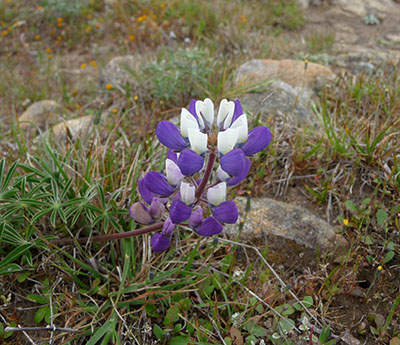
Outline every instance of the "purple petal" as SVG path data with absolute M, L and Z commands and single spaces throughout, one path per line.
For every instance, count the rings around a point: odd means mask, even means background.
M 190 217 L 188 221 L 190 226 L 191 226 L 195 228 L 201 225 L 203 221 L 203 213 L 202 209 L 200 205 L 197 205 L 193 210 Z
M 251 165 L 251 163 L 249 159 L 247 158 L 245 158 L 243 168 L 240 174 L 227 181 L 226 181 L 228 186 L 234 186 L 240 183 L 247 175 L 250 169 Z
M 190 216 L 192 212 L 192 211 L 191 207 L 186 205 L 183 201 L 179 200 L 174 202 L 173 202 L 170 208 L 169 214 L 170 214 L 171 221 L 175 224 L 177 224 L 186 221 Z
M 212 209 L 213 216 L 219 221 L 223 223 L 227 223 L 232 224 L 236 223 L 236 222 L 238 218 L 238 209 L 234 201 L 225 201 L 218 206 Z
M 155 194 L 162 196 L 168 196 L 172 194 L 175 190 L 175 188 L 169 184 L 166 178 L 163 174 L 154 171 L 150 171 L 144 176 L 145 184 L 146 188 Z
M 248 139 L 241 148 L 247 156 L 252 155 L 262 150 L 268 146 L 272 139 L 272 135 L 270 131 L 267 127 L 262 126 L 252 129 L 248 134 Z
M 157 219 L 161 218 L 162 214 L 165 210 L 165 206 L 155 197 L 153 197 L 152 201 L 149 208 L 149 212 L 153 219 Z
M 129 214 L 135 221 L 136 222 L 142 224 L 149 224 L 153 222 L 153 219 L 144 204 L 140 202 L 135 202 L 129 209 Z
M 232 118 L 232 122 L 231 123 L 235 122 L 235 121 L 239 116 L 243 114 L 243 110 L 240 102 L 238 98 L 234 103 L 235 103 L 234 113 Z
M 163 225 L 162 234 L 166 236 L 172 236 L 175 225 L 174 225 L 169 217 L 165 220 L 165 221 Z
M 139 180 L 138 185 L 139 193 L 140 193 L 143 200 L 148 204 L 150 204 L 152 201 L 153 196 L 150 190 L 146 187 L 144 178 L 143 178 Z
M 196 119 L 197 121 L 198 119 L 198 117 L 196 113 L 195 106 L 197 100 L 193 99 L 192 99 L 188 108 L 188 110 Z
M 167 158 L 172 160 L 173 162 L 177 163 L 177 153 L 173 152 L 175 151 L 169 150 L 167 156 Z
M 152 236 L 151 241 L 151 245 L 154 252 L 161 252 L 167 249 L 170 245 L 170 237 L 164 235 L 160 233 L 156 233 Z
M 182 173 L 186 176 L 190 176 L 197 172 L 201 170 L 204 164 L 204 158 L 199 155 L 195 152 L 189 149 L 185 149 L 180 153 L 177 164 L 179 167 Z
M 233 176 L 237 176 L 238 175 L 242 172 L 245 158 L 244 152 L 240 149 L 235 149 L 230 151 L 221 157 L 220 161 L 221 167 L 224 171 Z
M 164 120 L 159 123 L 156 129 L 156 134 L 160 142 L 164 145 L 173 150 L 181 150 L 185 148 L 189 145 L 189 141 L 182 137 L 179 127 L 172 123 Z
M 212 217 L 208 217 L 203 221 L 202 225 L 197 228 L 197 233 L 202 236 L 210 236 L 218 234 L 222 232 L 223 226 L 216 220 Z

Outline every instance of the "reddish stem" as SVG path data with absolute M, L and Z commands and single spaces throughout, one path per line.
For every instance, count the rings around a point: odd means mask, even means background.
M 107 241 L 120 239 L 132 237 L 144 234 L 158 230 L 162 229 L 163 225 L 163 221 L 137 230 L 132 230 L 127 232 L 105 235 L 91 237 L 87 237 L 76 239 L 77 243 L 84 243 L 90 240 L 93 242 Z M 62 239 L 58 240 L 51 240 L 50 243 L 61 245 L 72 243 L 74 239 Z
M 203 193 L 212 171 L 216 157 L 216 153 L 212 150 L 210 153 L 207 166 L 204 175 L 200 184 L 196 190 L 195 195 L 196 199 L 196 203 L 198 203 Z

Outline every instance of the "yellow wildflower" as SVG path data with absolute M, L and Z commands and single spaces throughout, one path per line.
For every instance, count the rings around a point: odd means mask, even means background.
M 81 64 L 80 68 L 83 69 L 84 69 L 88 66 L 84 63 L 82 64 Z
M 91 60 L 90 63 L 90 64 L 93 68 L 97 68 L 97 64 L 95 60 Z
M 379 270 L 377 271 L 382 271 L 383 267 L 382 265 L 379 265 L 377 269 Z
M 46 51 L 48 54 L 52 53 L 52 49 L 51 48 L 47 48 Z
M 343 219 L 343 223 L 346 227 L 349 223 L 349 220 L 347 219 Z
M 72 91 L 72 95 L 76 96 L 78 93 L 78 89 L 77 91 L 76 89 Z
M 113 87 L 113 85 L 109 83 L 107 84 L 105 85 L 107 86 L 105 86 L 107 90 L 111 90 Z
M 130 35 L 129 38 L 130 41 L 133 41 L 135 37 L 134 35 Z
M 139 97 L 137 95 L 133 97 L 134 101 L 137 101 Z
M 137 18 L 137 22 L 141 22 L 147 19 L 147 17 L 148 16 L 145 15 L 141 16 Z
M 35 35 L 34 39 L 36 40 L 40 40 L 41 36 L 40 38 L 40 35 Z
M 9 33 L 7 32 L 9 31 L 5 30 L 0 32 L 0 36 L 4 37 L 5 36 Z
M 77 110 L 79 110 L 83 107 L 81 105 L 77 104 L 76 106 Z
M 100 24 L 98 23 L 96 23 L 95 26 L 97 29 L 100 28 Z
M 116 114 L 118 111 L 118 109 L 114 108 L 110 111 L 114 114 Z
M 88 19 L 92 19 L 94 17 L 90 14 L 88 14 L 87 17 Z
M 247 23 L 247 19 L 242 15 L 240 17 L 242 22 L 245 24 Z

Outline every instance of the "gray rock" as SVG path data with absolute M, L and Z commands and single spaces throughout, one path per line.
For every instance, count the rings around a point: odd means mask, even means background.
M 127 84 L 135 84 L 135 79 L 133 75 L 130 71 L 133 71 L 135 68 L 135 64 L 136 60 L 134 56 L 130 55 L 125 56 L 119 56 L 112 59 L 105 67 L 102 72 L 101 84 L 105 84 L 109 83 L 115 86 L 117 85 L 123 87 Z
M 369 48 L 361 46 L 350 46 L 347 48 L 345 48 L 343 53 L 339 54 L 335 57 L 335 64 L 340 67 L 348 69 L 354 73 L 365 72 L 370 73 L 378 67 L 384 64 L 388 64 L 397 65 L 400 61 L 400 51 L 379 49 L 375 48 Z
M 56 141 L 59 142 L 65 141 L 68 136 L 71 140 L 75 140 L 79 137 L 84 138 L 89 134 L 93 124 L 94 117 L 91 115 L 81 117 L 61 122 L 51 128 L 51 131 L 54 135 Z
M 335 74 L 326 66 L 311 62 L 306 63 L 303 61 L 288 59 L 279 60 L 265 59 L 266 60 L 253 59 L 242 64 L 237 71 L 236 82 L 239 83 L 242 81 L 253 82 L 258 82 L 271 79 L 279 79 L 294 87 L 315 89 L 319 89 L 336 79 Z
M 352 1 L 346 0 L 334 0 L 332 5 L 340 7 L 343 11 L 356 16 L 364 17 L 370 14 L 377 14 L 382 15 L 386 13 L 390 13 L 395 7 L 395 6 L 392 0 L 350 0 Z
M 32 124 L 38 127 L 43 130 L 48 126 L 54 124 L 58 122 L 63 118 L 62 114 L 66 112 L 61 105 L 56 102 L 52 100 L 41 100 L 30 105 L 23 113 L 18 119 L 20 124 L 21 128 L 25 128 L 32 127 Z
M 317 217 L 309 211 L 301 207 L 267 198 L 253 198 L 251 201 L 251 206 L 244 223 L 243 228 L 239 235 L 239 240 L 244 242 L 268 246 L 268 251 L 271 255 L 275 263 L 293 263 L 295 260 L 303 258 L 315 258 L 315 254 L 318 249 L 322 252 L 329 250 L 336 250 L 341 251 L 349 245 L 342 235 L 336 234 L 332 226 L 323 220 Z M 229 238 L 237 238 L 238 224 L 235 225 L 226 225 L 224 230 Z M 247 198 L 240 197 L 235 200 L 239 209 L 239 214 L 245 216 Z
M 312 112 L 311 109 L 310 90 L 306 89 L 296 88 L 282 81 L 278 81 L 270 84 L 265 92 L 259 93 L 249 93 L 241 97 L 241 102 L 245 109 L 245 111 L 249 111 L 255 115 L 260 113 L 260 120 L 264 122 L 271 117 L 275 120 L 285 123 L 288 126 L 292 127 L 300 125 L 306 125 L 319 126 L 318 120 Z

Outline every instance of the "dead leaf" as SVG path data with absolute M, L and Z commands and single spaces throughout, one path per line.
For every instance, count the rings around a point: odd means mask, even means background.
M 244 343 L 243 337 L 242 336 L 240 330 L 234 327 L 231 327 L 230 331 L 229 329 L 229 334 L 232 340 L 234 345 L 243 345 Z
M 390 341 L 390 345 L 400 345 L 400 338 L 396 337 L 394 339 L 393 337 Z

